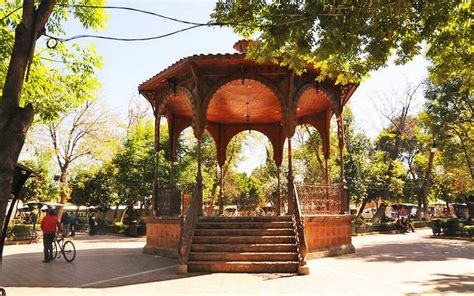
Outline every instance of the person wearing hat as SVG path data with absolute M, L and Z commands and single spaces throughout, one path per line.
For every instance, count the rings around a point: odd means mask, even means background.
M 50 262 L 53 258 L 53 246 L 52 246 L 56 233 L 60 227 L 59 221 L 56 215 L 56 211 L 52 208 L 48 210 L 47 216 L 44 217 L 41 222 L 41 229 L 43 233 L 44 258 L 45 259 L 41 262 L 45 263 Z

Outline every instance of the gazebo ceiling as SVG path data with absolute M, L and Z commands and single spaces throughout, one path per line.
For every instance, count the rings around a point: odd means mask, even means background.
M 233 80 L 219 88 L 212 97 L 208 107 L 207 116 L 207 120 L 214 122 L 227 123 L 236 123 L 236 124 L 249 122 L 254 123 L 260 123 L 279 122 L 281 119 L 281 110 L 280 103 L 273 91 L 263 84 L 255 80 L 245 79 L 242 84 L 242 80 Z
M 302 117 L 316 114 L 322 112 L 331 108 L 330 102 L 322 92 L 318 92 L 313 88 L 309 88 L 302 94 L 298 102 L 296 113 L 298 117 Z

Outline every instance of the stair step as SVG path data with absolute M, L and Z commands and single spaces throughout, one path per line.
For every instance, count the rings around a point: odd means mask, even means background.
M 275 221 L 267 222 L 261 221 L 259 222 L 199 222 L 197 225 L 197 229 L 258 229 L 279 228 L 293 228 L 293 221 Z
M 283 261 L 298 261 L 298 253 L 294 252 L 243 252 L 239 253 L 233 252 L 191 252 L 189 255 L 189 261 L 276 261 L 274 262 Z
M 199 222 L 263 222 L 284 221 L 292 221 L 292 216 L 237 216 L 233 217 L 223 216 L 209 216 L 205 217 L 199 217 Z
M 275 235 L 279 236 L 290 235 L 296 235 L 293 228 L 274 229 L 270 228 L 268 229 L 196 229 L 194 235 L 197 236 L 268 236 Z
M 260 262 L 252 261 L 240 261 L 242 262 L 235 261 L 231 262 L 221 261 L 189 261 L 188 264 L 188 271 L 193 272 L 236 272 L 259 273 L 297 273 L 299 264 L 298 261 L 258 261 Z
M 290 236 L 194 236 L 193 240 L 193 244 L 255 244 L 262 243 L 266 244 L 275 243 L 296 243 L 295 236 L 294 235 Z
M 287 243 L 289 244 L 193 244 L 191 247 L 191 252 L 296 252 L 297 248 L 296 244 Z

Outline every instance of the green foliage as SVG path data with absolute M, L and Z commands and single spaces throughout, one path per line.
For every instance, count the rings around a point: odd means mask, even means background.
M 320 80 L 330 77 L 336 79 L 337 83 L 358 82 L 371 71 L 386 65 L 390 56 L 395 53 L 398 63 L 404 63 L 421 53 L 421 44 L 426 41 L 428 49 L 427 56 L 433 60 L 433 76 L 441 80 L 445 73 L 462 73 L 472 83 L 472 39 L 472 16 L 471 1 L 358 1 L 354 0 L 322 1 L 250 1 L 245 0 L 231 1 L 220 0 L 216 6 L 211 18 L 229 25 L 237 33 L 247 38 L 253 38 L 257 41 L 250 48 L 248 54 L 259 61 L 273 60 L 301 71 L 308 63 L 321 70 Z
M 71 194 L 71 202 L 76 205 L 104 207 L 109 207 L 112 205 L 117 203 L 118 199 L 118 195 L 115 182 L 114 181 L 114 168 L 108 165 L 103 167 L 97 171 L 85 171 L 81 172 L 70 182 Z
M 24 165 L 32 169 L 35 173 L 39 175 L 39 178 L 29 178 L 21 191 L 21 199 L 23 202 L 32 201 L 51 201 L 57 198 L 57 188 L 53 180 L 52 172 L 54 171 L 51 156 L 50 154 L 37 151 L 34 155 L 34 157 L 23 162 Z
M 346 150 L 344 156 L 344 164 L 345 176 L 347 183 L 348 194 L 351 200 L 358 204 L 368 199 L 367 193 L 370 180 L 369 178 L 370 174 L 370 158 L 373 152 L 373 149 L 371 141 L 368 137 L 361 133 L 357 133 L 354 128 L 354 118 L 352 112 L 349 108 L 345 108 L 343 116 L 344 120 L 344 127 L 346 146 Z
M 154 123 L 150 120 L 140 122 L 130 130 L 122 147 L 114 157 L 112 163 L 116 170 L 115 178 L 116 180 L 117 191 L 123 203 L 130 204 L 138 201 L 144 202 L 146 197 L 151 196 L 153 185 L 155 154 L 153 140 Z M 169 179 L 169 170 L 165 174 L 165 166 L 160 163 L 160 184 L 167 184 L 163 181 Z
M 102 58 L 96 54 L 94 45 L 83 46 L 78 44 L 65 45 L 60 43 L 55 49 L 49 49 L 38 43 L 36 52 L 32 62 L 27 83 L 25 83 L 22 91 L 21 104 L 31 103 L 36 113 L 36 120 L 43 123 L 57 120 L 60 115 L 75 109 L 87 101 L 95 99 L 95 95 L 100 87 L 100 83 L 95 76 L 96 72 L 102 65 Z M 46 27 L 48 33 L 60 36 L 65 36 L 61 25 L 70 18 L 71 14 L 86 28 L 100 29 L 104 27 L 108 17 L 104 9 L 78 8 L 68 8 L 65 1 L 58 1 Z M 0 48 L 0 90 L 3 88 L 14 41 L 14 29 L 21 20 L 21 9 L 0 23 L 0 38 L 2 46 Z M 0 11 L 2 16 L 22 5 L 22 1 L 0 1 Z M 105 0 L 94 0 L 92 1 L 72 1 L 78 4 L 105 5 Z
M 444 233 L 445 235 L 454 236 L 459 234 L 460 228 L 459 220 L 456 218 L 450 218 L 445 221 L 445 226 Z
M 474 237 L 474 225 L 464 225 L 462 228 L 462 232 L 467 236 L 471 238 Z
M 262 188 L 261 184 L 259 180 L 253 176 L 248 177 L 245 173 L 236 174 L 236 176 L 239 180 L 240 186 L 241 186 L 240 191 L 240 195 L 234 200 L 240 210 L 247 210 L 251 211 L 257 208 L 261 202 L 262 192 Z

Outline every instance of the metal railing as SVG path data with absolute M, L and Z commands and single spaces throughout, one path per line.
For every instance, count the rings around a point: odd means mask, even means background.
M 343 204 L 342 200 L 343 198 L 343 191 L 341 187 L 337 185 L 327 185 L 305 184 L 296 185 L 295 187 L 298 194 L 302 216 L 309 215 L 340 214 L 344 209 L 342 208 Z
M 299 201 L 299 196 L 295 186 L 293 192 L 294 214 L 294 225 L 296 233 L 296 240 L 298 248 L 299 266 L 302 267 L 307 265 L 305 259 L 307 252 L 307 245 L 304 232 L 304 225 L 303 218 Z
M 190 251 L 195 229 L 198 221 L 200 211 L 200 207 L 202 198 L 202 187 L 196 186 L 193 191 L 191 200 L 188 208 L 186 212 L 182 218 L 182 226 L 181 235 L 178 247 L 179 263 L 182 265 L 186 265 L 188 261 Z

